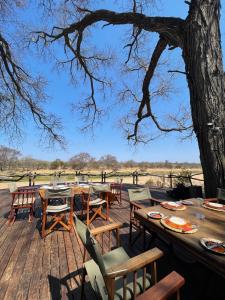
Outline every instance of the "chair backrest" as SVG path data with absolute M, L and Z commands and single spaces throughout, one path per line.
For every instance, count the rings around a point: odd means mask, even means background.
M 225 189 L 219 188 L 217 190 L 217 196 L 218 200 L 225 200 Z
M 91 185 L 90 190 L 90 192 L 95 193 L 105 192 L 109 192 L 111 191 L 110 186 L 109 184 L 101 184 L 97 185 Z
M 133 201 L 146 200 L 151 199 L 151 194 L 148 188 L 137 188 L 135 189 L 128 189 L 129 198 L 131 202 Z
M 63 189 L 57 189 L 57 186 L 56 189 L 47 189 L 45 192 L 45 198 L 49 199 L 53 199 L 64 198 L 71 197 L 72 195 L 72 189 L 70 187 Z
M 75 224 L 77 232 L 84 246 L 93 260 L 94 260 L 99 267 L 101 271 L 101 272 L 103 276 L 106 272 L 106 270 L 98 242 L 96 240 L 92 235 L 90 231 L 86 225 L 75 216 Z
M 79 175 L 75 176 L 75 181 L 78 181 L 79 183 L 86 182 L 88 183 L 89 179 L 89 176 L 87 175 Z
M 8 186 L 10 193 L 12 193 L 16 191 L 17 191 L 17 187 L 16 182 L 10 182 L 8 185 Z

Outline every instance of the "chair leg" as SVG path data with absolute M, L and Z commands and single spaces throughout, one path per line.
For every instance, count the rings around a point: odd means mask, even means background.
M 84 267 L 83 269 L 82 275 L 82 279 L 81 294 L 81 300 L 84 299 L 84 287 L 85 283 L 86 271 Z
M 130 220 L 130 225 L 129 238 L 129 242 L 131 246 L 132 243 L 132 224 Z
M 33 207 L 31 207 L 30 210 L 28 222 L 32 222 L 33 220 L 33 214 L 34 216 L 33 211 Z
M 12 207 L 11 206 L 10 213 L 9 214 L 7 223 L 10 224 L 12 221 L 14 216 L 14 212 L 12 211 L 14 211 Z
M 46 234 L 45 228 L 47 219 L 47 217 L 46 213 L 43 213 L 42 218 L 42 227 L 41 234 L 42 238 L 44 238 Z

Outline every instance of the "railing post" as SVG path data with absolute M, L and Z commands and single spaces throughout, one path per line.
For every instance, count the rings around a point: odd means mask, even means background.
M 31 172 L 28 174 L 29 178 L 29 186 L 31 186 L 32 182 L 32 173 Z
M 172 173 L 171 171 L 169 175 L 170 181 L 170 188 L 173 188 L 173 181 L 172 177 Z
M 34 172 L 33 179 L 33 187 L 35 184 L 35 180 L 37 176 L 36 172 Z
M 104 176 L 104 183 L 106 183 L 106 178 L 107 176 L 105 171 Z
M 101 176 L 101 183 L 104 183 L 104 173 L 102 169 Z
M 135 172 L 132 173 L 133 179 L 133 186 L 135 183 Z
M 136 171 L 136 185 L 138 185 L 138 171 Z

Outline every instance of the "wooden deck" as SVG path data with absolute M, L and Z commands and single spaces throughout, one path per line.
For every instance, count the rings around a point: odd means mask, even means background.
M 36 211 L 36 216 L 32 223 L 28 223 L 28 213 L 22 212 L 12 226 L 6 224 L 10 201 L 10 196 L 8 190 L 0 190 L 0 300 L 19 299 L 80 299 L 80 273 L 82 266 L 81 246 L 79 245 L 74 232 L 56 231 L 49 235 L 43 240 L 40 236 L 40 208 L 37 204 Z M 157 246 L 163 249 L 165 254 L 158 264 L 159 274 L 159 278 L 163 277 L 172 270 L 176 270 L 186 278 L 187 282 L 181 293 L 183 299 L 202 299 L 204 293 L 204 299 L 225 299 L 223 280 L 197 263 L 192 264 L 184 262 L 175 257 L 169 248 L 160 241 L 156 241 Z M 122 207 L 115 203 L 110 211 L 110 216 L 112 220 L 124 224 L 121 233 L 121 242 L 129 254 L 133 256 L 143 251 L 141 242 L 138 242 L 131 248 L 128 243 L 129 219 L 129 205 L 127 201 L 127 192 L 123 190 L 123 196 Z M 85 289 L 86 299 L 90 299 L 94 296 L 87 282 Z M 153 197 L 160 198 L 166 198 L 164 193 L 153 192 Z M 97 226 L 105 224 L 101 221 L 97 220 L 94 225 Z M 223 294 L 223 298 L 219 297 L 221 291 Z

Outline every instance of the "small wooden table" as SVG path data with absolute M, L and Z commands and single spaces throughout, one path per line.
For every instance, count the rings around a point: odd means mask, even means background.
M 221 212 L 210 210 L 205 208 L 200 205 L 199 200 L 195 199 L 190 199 L 194 202 L 194 206 L 187 206 L 187 209 L 183 211 L 172 211 L 164 208 L 159 205 L 152 207 L 148 207 L 135 211 L 135 216 L 141 223 L 143 225 L 148 228 L 152 231 L 164 237 L 172 243 L 182 246 L 186 250 L 195 257 L 196 260 L 200 262 L 208 268 L 217 273 L 225 278 L 225 255 L 221 255 L 212 253 L 206 249 L 204 249 L 200 243 L 200 239 L 205 237 L 209 237 L 224 241 L 225 241 L 225 212 Z M 192 234 L 184 234 L 175 232 L 165 228 L 160 222 L 160 220 L 155 220 L 148 217 L 147 213 L 151 211 L 158 211 L 162 213 L 167 216 L 172 216 L 172 215 L 190 220 L 194 223 L 198 223 L 199 227 L 197 232 Z M 205 216 L 204 220 L 197 219 L 197 214 L 201 214 Z

